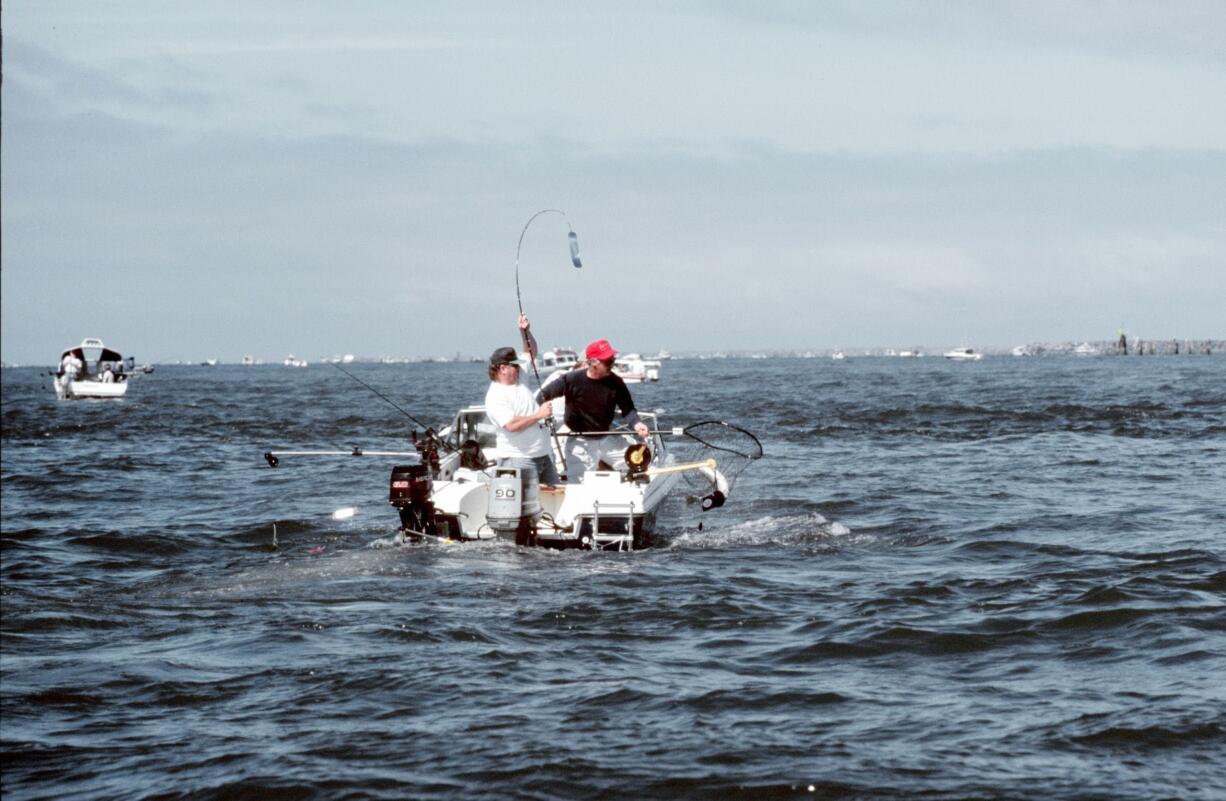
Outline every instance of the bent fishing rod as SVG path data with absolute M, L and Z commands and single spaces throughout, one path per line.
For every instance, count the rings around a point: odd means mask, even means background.
M 568 241 L 572 265 L 578 270 L 582 267 L 577 236 L 565 212 L 558 209 L 547 208 L 537 212 L 530 217 L 521 231 L 517 245 L 515 263 L 515 277 L 517 304 L 520 317 L 524 315 L 519 277 L 519 266 L 523 240 L 533 221 L 544 214 L 557 214 L 562 216 L 568 226 Z M 537 366 L 535 349 L 531 347 L 530 334 L 527 330 L 521 329 L 521 335 L 524 349 L 529 355 L 538 393 L 542 385 Z M 554 417 L 550 415 L 547 424 L 559 452 L 563 452 Z

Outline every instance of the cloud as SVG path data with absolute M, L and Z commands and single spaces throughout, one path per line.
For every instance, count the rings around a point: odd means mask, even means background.
M 1221 32 L 1226 29 L 1226 6 L 1216 0 L 1174 0 L 1158 4 L 1121 2 L 1117 0 L 996 0 L 992 2 L 965 0 L 917 3 L 904 0 L 833 0 L 816 4 L 802 0 L 712 0 L 706 4 L 714 12 L 752 24 L 767 24 L 778 27 L 823 29 L 865 36 L 890 36 L 902 40 L 938 40 L 982 43 L 987 40 L 1035 48 L 1056 48 L 1104 53 L 1131 59 L 1142 53 L 1154 57 L 1220 62 L 1226 60 L 1226 48 L 1222 47 Z

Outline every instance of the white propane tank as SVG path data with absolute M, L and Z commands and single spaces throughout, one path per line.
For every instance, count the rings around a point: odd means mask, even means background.
M 496 531 L 508 531 L 513 533 L 518 527 L 522 511 L 522 481 L 519 469 L 512 467 L 495 468 L 494 476 L 490 483 L 487 512 L 487 524 Z

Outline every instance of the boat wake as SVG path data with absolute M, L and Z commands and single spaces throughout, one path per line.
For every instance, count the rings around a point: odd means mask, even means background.
M 662 537 L 664 547 L 678 549 L 714 549 L 744 545 L 781 545 L 785 546 L 828 545 L 835 541 L 841 544 L 855 541 L 856 535 L 843 523 L 830 520 L 818 512 L 807 512 L 802 514 L 782 515 L 770 515 L 725 527 L 695 527 L 673 532 L 665 532 Z

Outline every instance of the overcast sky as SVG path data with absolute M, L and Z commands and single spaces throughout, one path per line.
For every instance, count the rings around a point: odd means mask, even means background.
M 142 361 L 300 357 L 480 355 L 515 341 L 515 250 L 523 226 L 539 208 L 563 208 L 580 238 L 585 267 L 570 267 L 563 218 L 543 215 L 526 231 L 520 265 L 522 298 L 544 348 L 606 337 L 624 351 L 979 345 L 1113 338 L 1119 325 L 1138 338 L 1221 338 L 1226 329 L 1226 2 L 1200 2 L 793 2 L 764 0 L 693 2 L 221 2 L 5 0 L 3 6 L 2 355 L 5 362 L 54 363 L 61 349 L 91 335 Z

